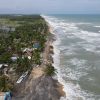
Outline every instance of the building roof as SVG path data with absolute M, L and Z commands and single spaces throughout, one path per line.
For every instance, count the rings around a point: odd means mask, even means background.
M 31 56 L 28 56 L 29 61 L 31 58 Z
M 3 64 L 0 64 L 0 68 L 2 68 Z
M 11 60 L 16 61 L 18 58 L 19 57 L 11 57 Z
M 11 93 L 9 92 L 0 92 L 0 100 L 11 100 Z
M 8 64 L 0 64 L 0 68 L 4 67 L 8 67 Z
M 33 50 L 34 49 L 26 48 L 22 51 L 24 52 L 28 51 L 32 52 Z
M 33 44 L 33 48 L 39 48 L 40 46 L 40 44 L 38 42 Z

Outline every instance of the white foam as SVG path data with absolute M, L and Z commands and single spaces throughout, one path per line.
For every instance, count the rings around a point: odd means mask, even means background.
M 65 91 L 66 95 L 66 97 L 62 97 L 61 100 L 87 100 L 86 97 L 86 96 L 90 97 L 88 96 L 92 97 L 92 94 L 88 94 L 87 92 L 82 91 L 81 86 L 80 88 L 79 84 L 75 84 L 70 81 L 67 82 L 62 78 L 66 75 L 61 72 L 60 61 L 60 50 L 59 45 L 61 42 L 60 35 L 59 37 L 57 33 L 54 33 L 55 30 L 61 27 L 63 27 L 65 29 L 64 33 L 66 32 L 67 35 L 70 34 L 82 39 L 87 40 L 89 39 L 89 42 L 93 41 L 92 42 L 95 40 L 92 38 L 96 37 L 98 39 L 97 37 L 100 36 L 96 33 L 94 33 L 92 34 L 86 31 L 79 30 L 75 25 L 76 24 L 65 23 L 61 22 L 60 24 L 60 21 L 58 19 L 54 18 L 54 19 L 50 17 L 45 16 L 46 21 L 48 22 L 53 29 L 52 32 L 56 35 L 57 39 L 56 42 L 55 40 L 53 44 L 54 48 L 54 53 L 53 57 L 54 61 L 54 65 L 53 63 L 54 66 L 57 70 L 57 77 L 59 82 L 64 86 L 63 90 Z M 67 72 L 70 72 L 67 75 L 68 79 L 70 76 L 71 80 L 77 80 L 77 78 L 82 77 L 79 75 L 86 75 L 87 73 L 81 71 L 82 69 L 83 71 L 82 67 L 83 68 L 87 70 L 88 70 L 88 68 L 85 64 L 86 62 L 85 60 L 81 60 L 74 58 L 76 59 L 71 59 L 69 62 L 74 65 L 77 66 L 76 69 L 76 71 L 72 71 L 69 67 L 68 71 L 66 68 Z M 92 98 L 88 98 L 88 99 L 89 100 L 89 99 L 92 100 Z M 71 47 L 69 47 L 70 49 L 71 51 Z M 62 48 L 65 49 L 67 48 Z M 67 33 L 68 32 L 70 33 Z M 79 72 L 80 71 L 80 74 Z
M 87 22 L 84 23 L 80 22 L 82 23 L 77 23 L 77 25 L 93 25 L 90 23 L 85 23 Z
M 96 33 L 85 31 L 81 31 L 82 34 L 93 37 L 98 37 L 99 35 L 100 34 Z
M 67 88 L 65 84 L 66 83 L 62 78 L 61 76 L 63 75 L 60 73 L 60 68 L 58 67 L 60 63 L 60 55 L 59 57 L 60 51 L 57 47 L 57 45 L 61 44 L 60 43 L 60 39 L 58 37 L 56 41 L 55 40 L 53 44 L 54 48 L 54 55 L 53 56 L 54 62 L 53 66 L 57 69 L 57 74 L 56 72 L 58 80 L 64 87 L 63 89 L 65 92 L 67 96 Z M 65 99 L 67 98 L 63 97 L 60 99 L 67 100 Z M 52 23 L 51 27 L 53 25 Z M 49 22 L 49 24 L 50 24 L 50 23 Z
M 100 28 L 100 26 L 93 26 L 99 28 Z
M 68 72 L 69 79 L 70 77 L 73 81 L 75 78 L 76 76 L 76 80 L 80 80 L 78 79 L 82 77 L 82 76 L 86 76 L 88 74 L 87 71 L 90 70 L 91 66 L 87 66 L 87 64 L 86 66 L 87 60 L 81 59 L 73 58 L 69 60 L 66 62 L 70 63 L 70 65 L 71 67 L 71 65 L 76 67 L 71 68 L 71 70 L 69 74 Z M 74 78 L 72 77 L 73 75 L 74 77 Z M 69 68 L 70 68 L 70 67 L 69 67 Z
M 62 97 L 61 100 L 67 100 L 68 99 L 68 97 L 70 97 L 70 95 L 73 95 L 74 94 L 74 91 L 71 88 L 73 88 L 70 86 L 71 84 L 66 84 L 66 82 L 62 79 L 62 75 L 60 71 L 60 67 L 59 66 L 60 65 L 60 56 L 59 55 L 60 54 L 60 50 L 57 48 L 57 45 L 59 45 L 60 41 L 57 37 L 57 40 L 53 43 L 53 46 L 54 46 L 54 55 L 53 55 L 53 59 L 54 59 L 54 66 L 57 69 L 57 77 L 58 77 L 58 80 L 60 83 L 64 85 L 64 90 L 66 94 L 66 97 Z M 54 27 L 54 24 L 49 21 L 48 22 L 52 26 Z M 69 93 L 68 93 L 69 92 Z M 69 95 L 69 96 L 68 95 Z

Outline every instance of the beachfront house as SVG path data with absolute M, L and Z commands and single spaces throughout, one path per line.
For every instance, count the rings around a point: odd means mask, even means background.
M 0 73 L 4 73 L 4 75 L 7 75 L 8 71 L 8 64 L 0 64 Z
M 17 54 L 13 54 L 11 58 L 12 61 L 15 61 L 19 58 Z
M 0 64 L 0 69 L 2 69 L 3 68 L 3 64 Z
M 3 68 L 8 67 L 8 64 L 0 64 L 0 69 L 5 69 Z
M 18 58 L 19 57 L 13 56 L 11 58 L 12 61 L 16 61 Z
M 32 52 L 34 50 L 30 48 L 25 48 L 24 50 L 23 48 L 23 53 L 28 52 Z
M 31 56 L 28 56 L 28 59 L 31 60 Z
M 33 44 L 33 48 L 36 49 L 40 48 L 40 44 L 37 42 Z
M 23 54 L 23 58 L 26 57 L 30 60 L 31 60 L 32 53 L 33 49 L 27 48 L 26 47 L 23 51 L 24 55 Z
M 11 100 L 11 96 L 12 98 L 11 93 L 11 92 L 0 92 L 0 100 Z

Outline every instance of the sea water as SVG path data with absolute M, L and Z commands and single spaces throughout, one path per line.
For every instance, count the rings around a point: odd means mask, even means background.
M 100 100 L 100 15 L 47 15 L 42 17 L 46 18 L 45 19 L 49 24 L 52 30 L 52 33 L 55 34 L 56 38 L 56 42 L 55 40 L 53 44 L 54 45 L 54 49 L 55 55 L 53 56 L 54 60 L 54 66 L 57 70 L 57 75 L 59 82 L 61 82 L 64 86 L 64 90 L 66 93 L 66 97 L 62 99 L 67 100 Z

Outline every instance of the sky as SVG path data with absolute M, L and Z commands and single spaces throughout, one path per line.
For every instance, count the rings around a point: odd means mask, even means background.
M 0 14 L 100 14 L 100 0 L 0 0 Z

